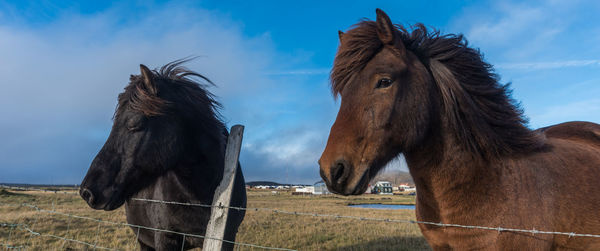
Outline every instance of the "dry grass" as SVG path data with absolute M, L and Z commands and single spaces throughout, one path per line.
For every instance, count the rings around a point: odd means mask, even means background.
M 239 230 L 237 237 L 238 242 L 303 250 L 430 250 L 415 224 L 393 223 L 279 214 L 262 211 L 247 211 L 245 219 Z M 16 191 L 0 192 L 0 223 L 12 223 L 27 224 L 36 232 L 71 238 L 100 246 L 122 250 L 135 250 L 137 243 L 131 228 L 35 211 L 35 209 L 21 206 L 7 206 L 6 203 L 16 204 L 31 203 L 43 208 L 76 215 L 92 217 L 114 222 L 126 222 L 123 208 L 110 212 L 92 210 L 77 195 Z M 396 219 L 415 219 L 414 210 L 385 210 L 350 208 L 348 204 L 374 203 L 393 204 L 414 204 L 414 196 L 392 196 L 368 195 L 344 197 L 338 196 L 293 196 L 286 192 L 273 194 L 269 191 L 248 191 L 248 207 L 271 208 L 288 211 L 307 212 Z M 22 246 L 33 247 L 29 250 L 92 250 L 93 248 L 84 245 L 45 236 L 34 236 L 20 228 L 0 227 L 0 245 Z M 239 247 L 240 250 L 250 250 L 245 247 Z

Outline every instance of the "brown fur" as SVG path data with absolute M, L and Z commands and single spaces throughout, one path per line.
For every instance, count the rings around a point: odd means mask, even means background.
M 519 106 L 511 99 L 508 85 L 500 85 L 491 65 L 487 64 L 477 50 L 470 48 L 461 35 L 441 35 L 436 31 L 430 32 L 420 23 L 411 32 L 399 25 L 393 26 L 386 14 L 378 10 L 377 21 L 362 21 L 343 34 L 331 75 L 332 91 L 342 97 L 340 110 L 331 131 L 327 145 L 320 160 L 321 174 L 330 190 L 344 195 L 364 193 L 369 180 L 390 160 L 400 153 L 404 153 L 417 188 L 417 218 L 423 221 L 510 228 L 533 229 L 551 231 L 600 234 L 600 218 L 594 213 L 600 210 L 600 194 L 596 190 L 600 177 L 600 125 L 587 122 L 569 122 L 533 131 L 526 126 L 526 121 Z M 531 234 L 420 225 L 424 235 L 434 250 L 591 250 L 600 248 L 600 240 L 594 238 Z M 388 79 L 392 84 L 382 86 L 380 81 Z

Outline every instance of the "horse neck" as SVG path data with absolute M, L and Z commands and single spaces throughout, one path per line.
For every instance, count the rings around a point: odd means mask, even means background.
M 464 203 L 471 200 L 473 193 L 483 194 L 490 193 L 489 188 L 495 186 L 499 181 L 500 170 L 495 170 L 491 167 L 493 160 L 486 159 L 479 155 L 475 155 L 469 151 L 467 147 L 457 141 L 455 136 L 444 133 L 440 130 L 427 138 L 422 146 L 409 152 L 404 153 L 411 174 L 417 188 L 419 205 L 421 210 L 427 210 L 429 216 L 436 216 L 432 220 L 440 221 L 445 218 L 442 212 L 453 212 L 457 208 L 463 207 Z
M 423 191 L 429 191 L 439 197 L 450 192 L 462 192 L 468 188 L 473 188 L 473 184 L 482 184 L 484 179 L 488 184 L 497 182 L 502 166 L 494 164 L 505 158 L 518 154 L 534 151 L 544 144 L 544 140 L 540 135 L 524 126 L 517 112 L 503 114 L 507 119 L 502 126 L 493 126 L 493 121 L 487 121 L 483 115 L 472 114 L 476 109 L 472 107 L 468 108 L 455 105 L 453 109 L 466 109 L 459 113 L 471 113 L 472 119 L 456 118 L 455 110 L 448 111 L 443 109 L 441 104 L 433 103 L 434 110 L 442 112 L 432 118 L 430 127 L 426 137 L 418 146 L 405 153 L 411 174 L 417 183 L 422 183 Z M 505 109 L 516 109 L 511 106 Z
M 173 184 L 179 187 L 182 192 L 186 193 L 188 197 L 199 200 L 211 200 L 215 190 L 221 180 L 223 175 L 224 153 L 224 142 L 217 138 L 211 138 L 197 136 L 195 137 L 196 142 L 202 142 L 199 147 L 196 147 L 186 155 L 184 160 L 179 163 L 173 170 L 171 177 Z

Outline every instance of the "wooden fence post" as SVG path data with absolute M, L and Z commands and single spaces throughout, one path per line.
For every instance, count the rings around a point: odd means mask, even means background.
M 230 134 L 227 140 L 227 144 L 225 153 L 224 168 L 224 173 L 220 184 L 215 191 L 215 193 L 212 204 L 214 206 L 224 206 L 222 207 L 212 207 L 211 213 L 211 217 L 207 226 L 205 236 L 208 237 L 204 239 L 202 250 L 211 251 L 219 251 L 222 247 L 222 243 L 221 238 L 223 240 L 227 221 L 229 208 L 227 208 L 230 204 L 231 195 L 233 188 L 236 173 L 243 135 L 244 126 L 240 125 L 234 125 L 231 129 Z

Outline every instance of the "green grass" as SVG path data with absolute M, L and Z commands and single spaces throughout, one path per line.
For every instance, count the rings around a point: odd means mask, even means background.
M 381 222 L 281 214 L 263 211 L 248 211 L 238 233 L 236 241 L 274 247 L 282 247 L 301 250 L 430 250 L 423 237 L 417 225 L 404 223 Z M 34 231 L 47 235 L 55 235 L 78 240 L 104 247 L 122 250 L 133 250 L 137 249 L 134 233 L 129 227 L 120 226 L 40 212 L 28 207 L 9 205 L 26 203 L 35 204 L 41 208 L 76 215 L 97 218 L 114 222 L 126 222 L 124 208 L 109 212 L 92 210 L 77 195 L 56 193 L 4 190 L 0 190 L 0 223 L 9 223 L 26 224 Z M 415 220 L 414 210 L 386 210 L 351 208 L 346 205 L 353 204 L 376 203 L 387 204 L 414 204 L 414 196 L 397 196 L 367 195 L 343 197 L 334 195 L 320 196 L 302 196 L 292 195 L 288 192 L 274 194 L 269 191 L 248 191 L 248 208 L 272 208 L 278 210 L 352 216 L 409 220 Z M 0 226 L 0 245 L 24 246 L 31 250 L 93 250 L 93 248 L 73 242 L 45 236 L 35 236 L 22 229 Z M 240 250 L 255 250 L 245 247 L 239 247 Z

